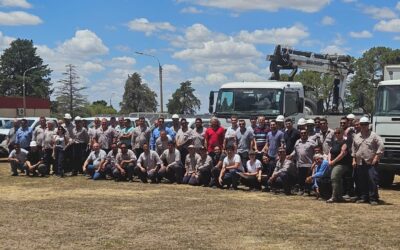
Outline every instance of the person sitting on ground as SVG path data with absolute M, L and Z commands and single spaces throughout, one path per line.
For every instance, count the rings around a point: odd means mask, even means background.
M 105 160 L 107 153 L 102 149 L 100 149 L 100 144 L 98 143 L 94 143 L 93 145 L 93 149 L 86 160 L 85 161 L 82 168 L 85 173 L 89 175 L 89 178 L 93 178 L 96 172 L 98 172 L 99 167 L 102 165 L 104 160 Z M 100 174 L 96 174 L 96 179 L 98 179 Z
M 36 142 L 37 141 L 31 141 L 30 144 L 30 151 L 27 156 L 26 164 L 27 172 L 28 176 L 32 172 L 33 176 L 37 176 L 39 171 L 40 176 L 45 176 L 47 172 L 47 167 L 44 162 L 44 156 L 41 150 L 39 150 L 38 146 Z
M 245 168 L 245 172 L 239 174 L 241 178 L 240 179 L 241 183 L 246 186 L 249 187 L 249 190 L 253 191 L 258 189 L 259 190 L 261 186 L 261 184 L 258 180 L 259 173 L 261 172 L 262 166 L 261 162 L 257 159 L 256 158 L 256 152 L 252 150 L 249 153 L 249 159 L 246 164 L 248 168 Z
M 115 142 L 111 144 L 111 150 L 107 155 L 105 160 L 98 170 L 98 172 L 100 175 L 100 177 L 98 178 L 106 179 L 108 174 L 109 177 L 110 176 L 114 177 L 113 172 L 117 167 L 116 168 L 117 160 L 117 156 L 120 151 L 120 150 Z M 116 181 L 119 179 L 115 178 Z
M 161 177 L 165 177 L 164 176 L 172 183 L 176 181 L 179 185 L 180 184 L 182 183 L 183 173 L 183 167 L 181 162 L 181 158 L 180 151 L 175 148 L 174 140 L 170 140 L 168 143 L 168 149 L 167 149 L 162 153 L 160 157 L 162 164 L 159 172 Z
M 321 197 L 323 198 L 327 198 L 330 194 L 329 190 L 330 188 L 326 186 L 329 184 L 330 178 L 330 170 L 328 161 L 324 159 L 324 157 L 322 154 L 318 153 L 313 156 L 313 159 L 315 163 L 314 173 L 313 171 L 312 175 L 306 178 L 306 183 L 312 184 L 312 187 L 315 191 L 317 195 L 317 198 Z
M 269 179 L 268 183 L 273 191 L 276 192 L 278 188 L 283 188 L 285 195 L 291 195 L 291 188 L 294 183 L 296 179 L 297 174 L 297 170 L 295 165 L 292 160 L 288 159 L 286 156 L 286 149 L 282 147 L 278 149 L 278 155 L 279 157 L 277 163 L 276 161 L 276 166 L 273 173 Z
M 263 185 L 264 187 L 265 188 L 261 190 L 264 192 L 269 192 L 270 190 L 269 186 L 268 181 L 274 171 L 275 167 L 275 162 L 271 162 L 270 159 L 267 154 L 264 154 L 262 157 L 262 163 L 261 161 L 262 166 L 260 171 L 258 172 L 257 179 L 258 183 L 259 181 L 260 189 Z
M 116 159 L 116 167 L 113 172 L 113 176 L 118 180 L 126 180 L 126 177 L 130 183 L 133 181 L 133 174 L 136 161 L 137 160 L 135 155 L 133 151 L 129 149 L 128 150 L 128 145 L 126 143 L 122 143 L 120 146 L 121 151 L 117 154 Z
M 14 148 L 10 153 L 8 159 L 8 160 L 10 163 L 12 174 L 12 176 L 18 176 L 18 169 L 22 172 L 20 173 L 25 173 L 26 169 L 26 167 L 25 163 L 27 159 L 28 151 L 20 147 L 20 144 L 16 143 L 14 143 Z
M 211 170 L 211 178 L 210 182 L 209 187 L 213 187 L 215 186 L 220 187 L 219 181 L 218 181 L 222 167 L 223 161 L 227 155 L 222 151 L 220 146 L 215 146 L 214 149 L 213 154 L 208 154 L 211 156 L 212 160 L 212 166 L 213 166 Z
M 187 156 L 186 155 L 185 166 L 185 171 L 186 169 L 183 179 L 183 184 L 197 185 L 198 184 L 198 180 L 197 171 L 200 165 L 201 157 L 200 155 L 195 152 L 195 148 L 193 144 L 188 147 L 189 152 Z
M 241 160 L 239 155 L 235 154 L 234 147 L 233 145 L 228 145 L 226 149 L 227 153 L 227 155 L 224 160 L 223 163 L 222 169 L 220 173 L 219 179 L 219 183 L 222 187 L 226 184 L 229 189 L 232 185 L 233 190 L 237 190 L 239 177 L 238 172 L 242 172 L 243 171 L 243 167 L 241 165 Z
M 143 146 L 143 152 L 139 157 L 138 162 L 137 160 L 137 165 L 134 169 L 134 174 L 138 176 L 144 184 L 148 182 L 148 177 L 151 181 L 151 183 L 157 183 L 161 180 L 162 176 L 160 176 L 159 172 L 162 163 L 160 158 L 156 151 L 150 150 L 149 145 L 148 143 L 144 143 Z

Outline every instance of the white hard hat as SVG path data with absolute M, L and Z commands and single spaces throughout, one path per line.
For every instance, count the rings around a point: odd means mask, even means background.
M 282 115 L 278 115 L 276 119 L 277 122 L 284 122 L 284 116 Z
M 313 119 L 308 119 L 306 122 L 306 124 L 313 124 L 314 126 L 315 123 Z
M 304 118 L 300 118 L 297 123 L 297 125 L 306 125 L 306 120 Z
M 68 113 L 67 112 L 64 116 L 64 119 L 72 119 L 71 115 Z
M 347 117 L 349 119 L 355 119 L 355 115 L 353 114 L 348 114 Z
M 31 141 L 30 143 L 30 147 L 36 147 L 37 145 L 36 141 Z
M 80 116 L 76 116 L 74 120 L 77 121 L 82 121 L 82 118 Z
M 179 119 L 179 115 L 178 114 L 174 114 L 172 117 L 172 119 Z
M 370 122 L 369 118 L 364 116 L 365 117 L 360 118 L 360 121 L 358 122 L 363 123 L 370 123 Z

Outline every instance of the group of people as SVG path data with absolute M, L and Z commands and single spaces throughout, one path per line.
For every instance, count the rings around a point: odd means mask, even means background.
M 63 178 L 68 171 L 73 176 L 81 173 L 94 180 L 105 179 L 113 179 L 117 181 L 132 181 L 137 178 L 144 182 L 158 183 L 164 182 L 222 188 L 237 189 L 239 185 L 247 186 L 251 190 L 259 190 L 277 193 L 305 195 L 314 195 L 318 198 L 325 198 L 328 203 L 350 200 L 360 203 L 378 204 L 379 199 L 376 167 L 384 150 L 382 139 L 369 129 L 369 119 L 365 117 L 357 119 L 351 114 L 341 118 L 339 127 L 330 129 L 326 118 L 307 119 L 300 118 L 295 129 L 292 119 L 281 116 L 271 119 L 262 116 L 250 118 L 250 124 L 234 115 L 230 119 L 230 126 L 223 128 L 217 118 L 213 117 L 208 128 L 204 127 L 201 118 L 196 118 L 194 129 L 189 128 L 186 119 L 174 114 L 172 127 L 165 127 L 163 117 L 159 117 L 152 129 L 147 126 L 142 116 L 134 127 L 130 118 L 111 118 L 110 123 L 105 119 L 96 118 L 93 127 L 87 128 L 82 118 L 76 116 L 73 122 L 70 114 L 65 114 L 64 119 L 55 124 L 42 117 L 39 125 L 33 131 L 27 128 L 25 119 L 14 122 L 15 126 L 8 136 L 8 142 L 11 148 L 9 159 L 13 176 L 19 175 L 18 170 L 28 175 L 39 175 L 43 176 L 53 174 Z

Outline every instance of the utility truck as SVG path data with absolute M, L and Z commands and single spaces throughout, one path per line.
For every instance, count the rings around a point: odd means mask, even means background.
M 255 116 L 263 115 L 269 118 L 275 119 L 278 115 L 283 115 L 286 117 L 290 117 L 295 121 L 303 116 L 304 100 L 304 91 L 303 86 L 300 82 L 266 81 L 264 82 L 233 82 L 222 85 L 219 91 L 211 91 L 209 101 L 209 112 L 221 119 L 222 124 L 226 126 L 230 121 L 230 116 L 235 115 L 243 119 L 248 119 Z M 214 97 L 217 92 L 217 98 L 216 103 Z
M 372 130 L 381 136 L 384 142 L 385 150 L 383 155 L 380 161 L 378 170 L 380 179 L 380 186 L 390 186 L 394 179 L 395 174 L 400 174 L 400 65 L 387 65 L 384 70 L 384 81 L 382 81 L 378 84 L 376 94 L 375 109 L 372 120 Z

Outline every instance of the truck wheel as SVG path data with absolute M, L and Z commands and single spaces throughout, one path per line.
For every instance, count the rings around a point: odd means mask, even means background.
M 391 186 L 394 180 L 395 174 L 393 172 L 389 171 L 379 171 L 379 185 L 382 187 L 386 187 L 386 188 Z
M 304 112 L 306 116 L 309 116 L 316 115 L 317 113 L 317 107 L 316 103 L 311 100 L 307 98 L 305 99 L 305 103 Z

